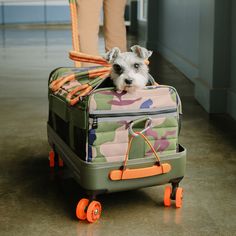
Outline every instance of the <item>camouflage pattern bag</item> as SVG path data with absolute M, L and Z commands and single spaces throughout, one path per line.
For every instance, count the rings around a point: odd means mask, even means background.
M 178 148 L 178 139 L 180 124 L 181 104 L 178 94 L 174 88 L 167 86 L 147 86 L 146 88 L 131 94 L 124 92 L 120 92 L 109 89 L 104 89 L 96 91 L 90 96 L 88 104 L 89 110 L 89 128 L 87 157 L 87 161 L 106 162 L 123 161 L 128 147 L 128 141 L 132 131 L 141 131 L 146 128 L 144 134 L 152 144 L 155 150 L 160 154 L 169 154 L 176 153 Z M 143 158 L 154 155 L 153 153 L 141 137 L 136 137 L 133 142 L 132 148 L 130 154 L 130 159 L 135 158 Z M 134 123 L 131 131 L 129 128 L 131 123 Z M 149 122 L 149 127 L 145 127 L 148 120 Z
M 168 86 L 147 86 L 145 89 L 130 93 L 116 91 L 112 87 L 95 89 L 78 101 L 75 105 L 71 105 L 70 100 L 66 99 L 72 90 L 84 83 L 91 80 L 88 73 L 85 68 L 59 68 L 50 75 L 49 82 L 49 119 L 48 123 L 71 149 L 82 159 L 88 162 L 119 162 L 124 160 L 127 151 L 129 139 L 134 132 L 138 132 L 144 130 L 143 133 L 150 141 L 157 152 L 162 155 L 175 154 L 178 150 L 178 138 L 180 126 L 181 102 L 175 88 Z M 130 152 L 129 159 L 140 158 L 147 158 L 152 156 L 153 152 L 141 137 L 135 137 Z M 73 75 L 76 79 L 65 83 L 56 91 L 51 90 L 51 85 L 62 78 Z M 132 123 L 132 129 L 129 128 Z

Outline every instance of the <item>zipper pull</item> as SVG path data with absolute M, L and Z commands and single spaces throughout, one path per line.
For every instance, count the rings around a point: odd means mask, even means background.
M 93 118 L 92 129 L 97 129 L 98 127 L 98 118 L 96 116 Z

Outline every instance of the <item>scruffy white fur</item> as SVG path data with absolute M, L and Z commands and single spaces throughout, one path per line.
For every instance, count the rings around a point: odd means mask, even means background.
M 105 59 L 112 64 L 111 78 L 118 91 L 119 90 L 122 91 L 133 92 L 137 90 L 145 87 L 148 81 L 149 76 L 148 75 L 149 70 L 147 65 L 145 62 L 151 55 L 153 53 L 145 48 L 136 45 L 131 48 L 131 52 L 127 52 L 121 53 L 118 47 L 114 48 L 106 54 Z

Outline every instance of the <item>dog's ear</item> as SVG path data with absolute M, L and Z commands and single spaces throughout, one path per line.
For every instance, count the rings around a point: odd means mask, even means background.
M 149 58 L 152 54 L 152 51 L 150 51 L 145 48 L 138 45 L 135 45 L 131 47 L 131 51 L 137 55 L 139 57 L 145 60 Z
M 117 58 L 121 51 L 120 50 L 118 47 L 115 47 L 113 48 L 105 54 L 104 59 L 105 59 L 110 63 L 111 63 Z

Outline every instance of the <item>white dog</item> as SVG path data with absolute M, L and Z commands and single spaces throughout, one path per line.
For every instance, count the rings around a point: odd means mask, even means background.
M 131 46 L 131 52 L 125 52 L 121 53 L 119 48 L 116 47 L 111 50 L 105 55 L 105 59 L 112 64 L 112 68 L 111 77 L 115 86 L 116 86 L 117 90 L 131 92 L 144 88 L 148 82 L 150 78 L 149 71 L 147 64 L 148 58 L 152 55 L 152 51 L 149 51 L 145 48 L 141 47 L 137 45 Z

